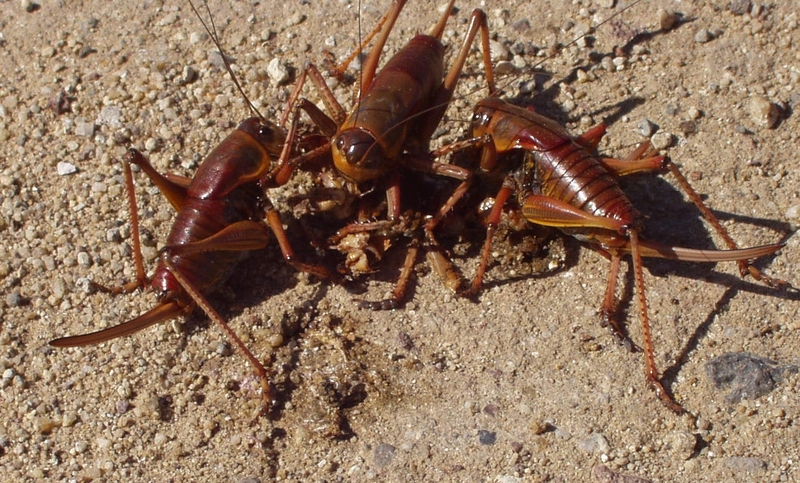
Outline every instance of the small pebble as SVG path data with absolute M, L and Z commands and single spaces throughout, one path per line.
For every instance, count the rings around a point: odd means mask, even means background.
M 478 436 L 480 444 L 485 445 L 491 445 L 495 444 L 497 436 L 495 432 L 484 430 L 478 430 Z
M 95 127 L 93 123 L 82 121 L 76 122 L 75 130 L 75 134 L 79 136 L 89 138 L 93 137 L 95 131 Z
M 77 414 L 73 411 L 68 411 L 63 414 L 61 425 L 64 427 L 70 427 L 74 425 L 77 421 Z
M 289 81 L 289 73 L 287 67 L 281 63 L 279 58 L 273 58 L 268 64 L 267 68 L 267 72 L 271 80 L 277 85 L 281 85 Z
M 5 298 L 5 302 L 8 307 L 17 307 L 22 304 L 22 299 L 21 295 L 19 291 L 14 290 L 7 294 Z
M 760 458 L 750 457 L 733 456 L 725 458 L 724 461 L 725 466 L 737 472 L 755 473 L 767 470 L 768 466 L 766 462 Z
M 491 57 L 494 62 L 508 60 L 512 57 L 509 50 L 500 42 L 494 40 L 490 40 L 490 47 Z
M 112 106 L 105 106 L 101 111 L 99 115 L 96 120 L 96 123 L 100 125 L 106 125 L 112 128 L 118 129 L 122 127 L 121 117 L 123 112 L 118 107 Z
M 740 16 L 746 14 L 750 9 L 751 4 L 750 0 L 731 0 L 729 6 L 729 10 L 733 15 Z
M 785 217 L 790 220 L 800 220 L 800 204 L 796 204 L 798 205 L 794 205 L 787 209 L 786 214 L 785 212 Z
M 693 434 L 683 431 L 675 431 L 675 432 L 668 434 L 664 438 L 666 447 L 672 451 L 677 457 L 687 460 L 693 456 L 697 443 L 697 437 Z
M 100 450 L 106 450 L 111 446 L 111 442 L 108 438 L 98 437 L 95 441 L 97 445 Z
M 584 452 L 592 454 L 608 454 L 611 449 L 610 445 L 606 437 L 600 433 L 593 433 L 577 443 L 577 447 Z
M 70 163 L 61 161 L 63 162 L 58 162 L 57 167 L 57 175 L 62 176 L 73 174 L 77 172 L 76 166 Z
M 531 30 L 530 21 L 526 18 L 515 22 L 512 24 L 512 28 L 515 32 L 522 33 L 527 32 Z
M 29 13 L 35 11 L 38 7 L 39 6 L 32 1 L 30 0 L 21 0 L 20 4 L 22 9 L 27 12 Z
M 149 152 L 153 152 L 158 149 L 160 143 L 159 143 L 158 139 L 151 137 L 145 141 L 145 149 Z
M 507 75 L 515 73 L 517 69 L 513 63 L 508 61 L 499 61 L 494 68 L 494 72 L 499 75 Z
M 690 120 L 696 120 L 700 118 L 702 114 L 700 110 L 695 107 L 690 107 L 687 112 L 687 115 Z
M 13 95 L 9 95 L 3 99 L 3 103 L 2 104 L 6 109 L 11 110 L 15 109 L 18 105 L 19 100 L 17 96 Z
M 394 457 L 396 450 L 394 446 L 384 443 L 379 443 L 376 447 L 374 451 L 374 463 L 377 468 L 382 468 L 390 464 Z
M 694 37 L 694 41 L 697 43 L 707 43 L 713 39 L 711 32 L 707 29 L 701 29 L 697 31 Z
M 92 260 L 90 256 L 87 252 L 79 252 L 77 256 L 77 260 L 79 265 L 82 267 L 87 268 L 91 266 L 92 264 Z
M 637 124 L 636 132 L 640 134 L 645 137 L 651 137 L 657 131 L 658 127 L 654 123 L 647 119 L 643 119 Z
M 285 24 L 288 27 L 290 27 L 298 25 L 303 22 L 306 18 L 307 17 L 303 14 L 299 13 L 295 13 L 287 18 Z
M 665 31 L 671 30 L 674 26 L 676 22 L 677 18 L 675 12 L 662 9 L 658 10 L 659 24 L 662 30 Z
M 189 40 L 192 45 L 205 41 L 208 37 L 207 33 L 203 32 L 192 32 L 189 37 Z
M 117 414 L 121 415 L 126 413 L 129 409 L 130 405 L 130 401 L 126 400 L 119 400 L 116 402 L 116 406 Z
M 7 368 L 3 373 L 2 378 L 0 381 L 0 388 L 4 388 L 8 386 L 16 374 L 13 368 Z
M 232 350 L 230 346 L 230 345 L 223 341 L 221 341 L 216 344 L 215 350 L 218 355 L 225 357 L 229 356 L 232 354 Z
M 182 72 L 180 83 L 184 85 L 190 84 L 196 81 L 199 75 L 198 71 L 194 67 L 190 66 L 185 66 Z
M 762 396 L 773 390 L 787 375 L 796 373 L 800 370 L 798 366 L 790 364 L 783 365 L 773 360 L 746 352 L 736 352 L 734 353 L 726 353 L 709 360 L 705 365 L 705 373 L 718 389 L 730 387 L 731 391 L 724 399 L 731 404 L 739 402 L 745 399 L 754 399 Z
M 106 241 L 111 242 L 116 242 L 114 243 L 121 241 L 121 237 L 119 228 L 117 227 L 113 227 L 115 228 L 111 228 L 106 231 Z
M 530 429 L 532 433 L 536 435 L 540 435 L 546 432 L 551 427 L 544 421 L 536 419 L 530 422 Z
M 221 108 L 225 108 L 229 106 L 230 104 L 230 99 L 227 95 L 223 94 L 218 94 L 214 99 L 215 104 Z
M 79 59 L 80 58 L 84 58 L 95 52 L 96 52 L 96 50 L 90 46 L 83 46 L 78 54 Z
M 160 19 L 159 24 L 161 26 L 166 26 L 174 24 L 178 19 L 178 14 L 175 12 L 170 12 L 162 18 Z
M 779 116 L 779 111 L 777 106 L 766 98 L 759 95 L 752 96 L 748 105 L 748 108 L 751 118 L 758 126 L 769 129 L 773 127 L 777 121 Z
M 661 132 L 654 134 L 651 138 L 651 142 L 654 149 L 659 150 L 665 149 L 671 145 L 673 140 L 672 134 L 665 132 Z
M 48 417 L 44 416 L 39 416 L 41 417 L 36 417 L 34 422 L 37 431 L 41 434 L 48 434 L 58 425 L 55 421 Z
M 52 294 L 56 300 L 61 300 L 66 292 L 66 285 L 63 279 L 57 278 L 52 285 Z
M 282 334 L 278 333 L 274 333 L 266 338 L 266 342 L 268 346 L 274 349 L 281 347 L 284 343 L 284 338 Z

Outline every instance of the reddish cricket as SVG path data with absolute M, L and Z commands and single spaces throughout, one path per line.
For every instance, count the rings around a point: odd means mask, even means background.
M 448 73 L 444 75 L 444 46 L 441 41 L 446 22 L 456 0 L 451 0 L 444 13 L 429 35 L 417 35 L 378 71 L 381 52 L 406 0 L 394 0 L 391 7 L 364 43 L 378 34 L 377 42 L 363 64 L 358 100 L 348 116 L 325 83 L 316 67 L 309 65 L 298 79 L 289 105 L 297 101 L 297 110 L 304 110 L 331 142 L 291 161 L 275 180 L 281 182 L 290 175 L 292 169 L 309 159 L 330 152 L 336 169 L 343 178 L 360 186 L 370 182 L 385 187 L 387 219 L 372 223 L 360 221 L 347 225 L 332 239 L 334 244 L 349 234 L 386 229 L 388 224 L 398 223 L 403 214 L 400 185 L 403 168 L 456 179 L 461 182 L 448 199 L 424 225 L 426 241 L 431 246 L 437 246 L 433 231 L 437 224 L 465 193 L 471 181 L 471 170 L 435 161 L 441 153 L 429 149 L 430 141 L 453 95 L 457 82 L 477 33 L 481 32 L 482 48 L 489 92 L 495 91 L 489 51 L 489 36 L 485 13 L 480 10 L 473 11 L 465 38 Z M 387 309 L 397 307 L 404 296 L 418 250 L 418 243 L 412 242 L 402 271 L 391 298 L 376 303 L 362 302 L 363 306 L 375 309 Z M 298 98 L 307 76 L 318 89 L 331 116 L 327 115 L 309 101 Z M 350 56 L 339 69 L 344 68 L 354 56 Z
M 497 170 L 499 155 L 519 150 L 524 152 L 523 160 L 504 181 L 488 219 L 487 233 L 477 274 L 465 294 L 474 295 L 480 290 L 489 259 L 493 237 L 505 203 L 511 195 L 516 194 L 523 216 L 532 223 L 554 227 L 580 240 L 609 259 L 611 263 L 601 314 L 603 324 L 609 326 L 616 337 L 622 341 L 623 331 L 616 317 L 617 305 L 616 289 L 622 255 L 631 254 L 638 307 L 642 326 L 646 379 L 667 406 L 678 412 L 684 411 L 664 389 L 655 361 L 648 314 L 641 257 L 655 257 L 698 262 L 737 261 L 742 276 L 748 275 L 772 287 L 789 286 L 786 282 L 769 277 L 752 265 L 748 260 L 774 253 L 785 245 L 775 244 L 741 250 L 673 163 L 666 156 L 650 156 L 650 142 L 644 143 L 625 159 L 602 158 L 593 153 L 605 132 L 605 126 L 601 124 L 575 139 L 556 122 L 533 111 L 513 105 L 491 96 L 477 103 L 472 120 L 472 139 L 464 143 L 481 146 L 481 171 Z M 620 188 L 618 178 L 632 173 L 667 171 L 674 175 L 679 185 L 726 244 L 728 250 L 698 250 L 663 245 L 643 239 L 640 235 L 644 226 L 644 219 Z
M 271 230 L 277 239 L 285 260 L 298 269 L 326 278 L 331 274 L 324 268 L 296 261 L 278 214 L 265 194 L 264 189 L 275 185 L 271 175 L 274 160 L 278 159 L 275 173 L 292 154 L 293 128 L 288 134 L 275 124 L 262 117 L 244 94 L 226 60 L 225 65 L 255 116 L 245 120 L 208 155 L 191 179 L 173 175 L 161 175 L 140 152 L 130 149 L 123 163 L 131 215 L 131 228 L 137 279 L 123 286 L 104 290 L 114 293 L 127 293 L 147 285 L 139 238 L 139 227 L 131 164 L 138 165 L 166 197 L 177 213 L 150 284 L 159 299 L 158 305 L 138 317 L 113 327 L 87 334 L 56 339 L 49 343 L 56 347 L 71 347 L 95 344 L 130 334 L 180 315 L 188 315 L 197 305 L 218 325 L 250 363 L 260 378 L 265 409 L 269 407 L 271 397 L 267 371 L 205 298 L 229 278 L 238 264 L 250 251 L 261 249 L 268 244 Z M 209 28 L 195 8 L 191 5 L 219 50 L 222 52 L 215 27 Z

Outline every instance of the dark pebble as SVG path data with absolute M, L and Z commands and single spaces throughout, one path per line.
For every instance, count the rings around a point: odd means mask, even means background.
M 731 0 L 729 6 L 729 10 L 733 15 L 740 16 L 746 14 L 750 9 L 751 4 L 750 0 Z
M 775 361 L 745 352 L 724 354 L 709 361 L 705 366 L 706 374 L 718 389 L 732 387 L 732 391 L 724 399 L 730 403 L 735 403 L 745 399 L 755 399 L 772 391 L 783 379 L 788 373 L 798 373 L 798 366 L 792 365 L 780 365 Z
M 493 445 L 496 441 L 496 433 L 491 431 L 483 430 L 479 430 L 478 433 L 479 438 L 479 442 L 483 445 Z

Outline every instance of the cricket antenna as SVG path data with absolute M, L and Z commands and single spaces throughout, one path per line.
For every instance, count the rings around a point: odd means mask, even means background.
M 250 111 L 264 122 L 267 122 L 263 115 L 258 111 L 244 91 L 237 77 L 233 71 L 221 45 L 213 17 L 207 2 L 203 2 L 208 15 L 210 26 L 205 21 L 192 1 L 188 0 L 188 2 L 201 23 L 215 45 L 222 59 L 224 66 L 231 77 L 236 87 L 246 102 Z

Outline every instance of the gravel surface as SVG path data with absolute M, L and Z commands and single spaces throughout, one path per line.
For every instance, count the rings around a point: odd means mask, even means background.
M 92 291 L 90 280 L 110 285 L 132 278 L 131 229 L 119 159 L 130 146 L 144 150 L 158 170 L 190 176 L 204 157 L 248 112 L 187 3 L 84 1 L 0 2 L 0 287 L 0 473 L 4 481 L 485 481 L 489 482 L 602 481 L 799 481 L 800 437 L 800 302 L 797 294 L 739 279 L 736 266 L 647 261 L 645 275 L 657 357 L 669 388 L 691 415 L 677 416 L 660 403 L 644 382 L 642 356 L 617 345 L 596 316 L 605 288 L 608 261 L 570 239 L 554 236 L 549 251 L 562 253 L 540 274 L 513 241 L 499 241 L 485 291 L 475 303 L 455 296 L 421 263 L 411 302 L 396 311 L 363 311 L 352 301 L 354 288 L 320 282 L 285 265 L 274 245 L 254 255 L 211 300 L 272 373 L 278 403 L 270 418 L 260 416 L 259 382 L 222 334 L 199 314 L 94 347 L 50 349 L 49 339 L 97 330 L 132 318 L 155 305 L 152 293 L 112 296 Z M 674 159 L 742 247 L 785 241 L 787 247 L 757 264 L 770 274 L 799 285 L 800 174 L 798 169 L 800 84 L 800 17 L 792 3 L 643 1 L 540 66 L 543 58 L 620 8 L 614 0 L 564 2 L 460 2 L 448 25 L 445 43 L 460 43 L 472 8 L 482 6 L 489 18 L 498 70 L 515 73 L 507 94 L 568 126 L 576 134 L 605 119 L 610 128 L 600 152 L 623 158 L 648 135 Z M 358 41 L 358 4 L 348 1 L 211 2 L 211 11 L 246 92 L 266 115 L 278 118 L 302 63 L 347 55 Z M 715 239 L 667 177 L 638 176 L 623 184 L 648 218 L 647 237 L 683 246 L 711 247 Z M 729 361 L 753 360 L 781 370 L 766 393 L 755 399 L 711 379 L 707 362 L 730 352 Z M 148 268 L 152 266 L 174 216 L 168 201 L 139 173 L 137 189 Z M 436 142 L 465 138 L 471 107 L 485 92 L 477 53 L 471 60 Z M 435 23 L 442 3 L 411 0 L 391 37 L 389 52 Z M 288 197 L 306 190 L 310 177 L 301 174 L 287 188 L 270 192 L 298 246 L 305 241 L 287 206 Z M 361 287 L 372 300 L 387 292 L 403 255 L 401 250 Z M 454 260 L 467 277 L 474 273 L 481 232 L 460 240 L 467 249 Z M 365 0 L 360 8 L 365 31 L 385 12 L 389 0 Z M 633 342 L 642 341 L 636 306 L 627 288 L 625 320 Z M 339 100 L 350 106 L 356 87 L 343 83 L 334 88 Z

